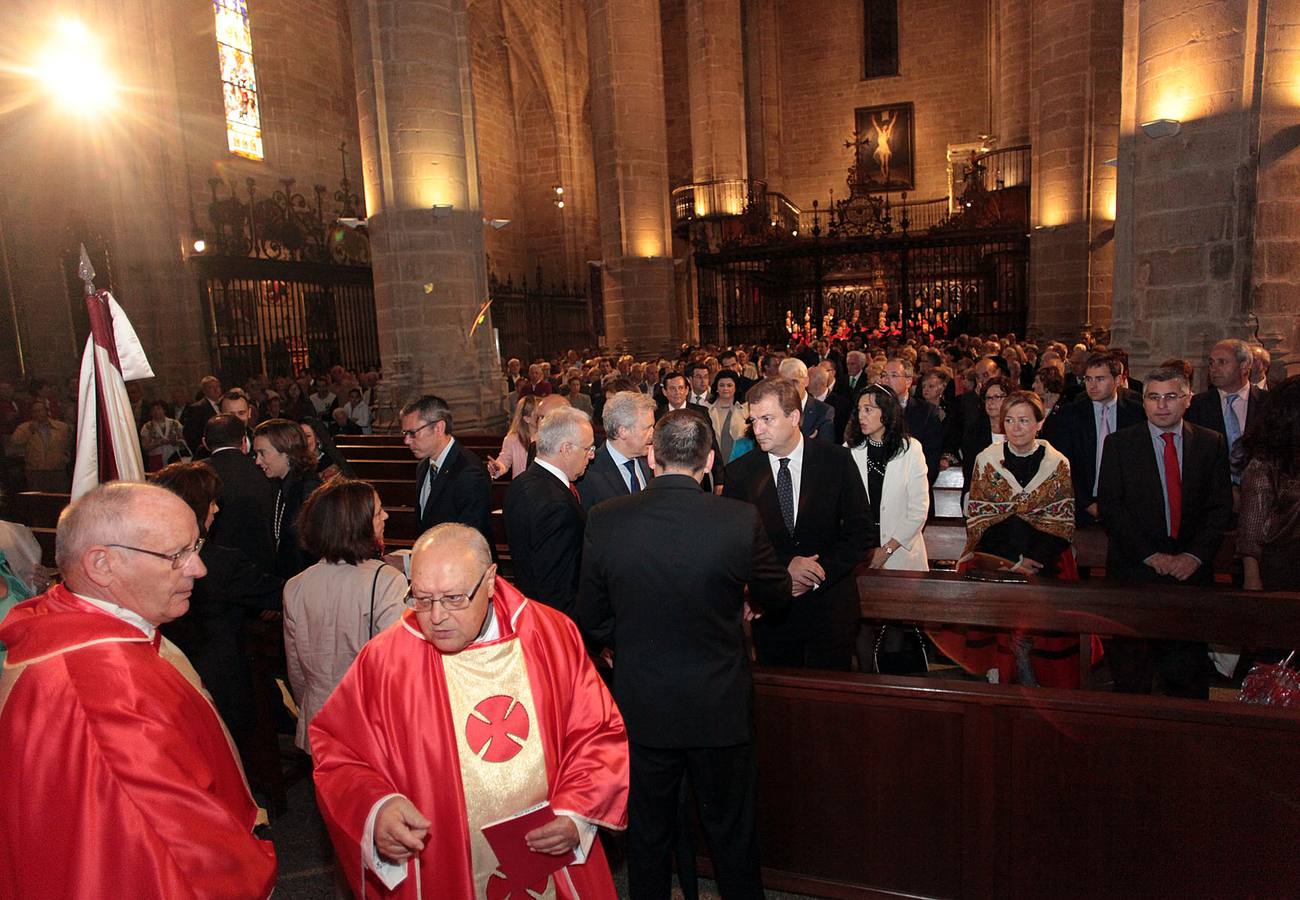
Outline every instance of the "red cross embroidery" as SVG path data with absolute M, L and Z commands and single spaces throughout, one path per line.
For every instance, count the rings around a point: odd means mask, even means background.
M 486 893 L 489 900 L 532 900 L 543 895 L 550 879 L 549 875 L 542 878 L 538 883 L 526 888 L 511 885 L 507 878 L 503 874 L 495 873 L 488 880 Z
M 468 716 L 465 727 L 466 740 L 472 752 L 484 761 L 495 763 L 506 762 L 518 754 L 529 734 L 530 725 L 527 710 L 515 699 L 505 695 L 495 695 L 481 701 Z

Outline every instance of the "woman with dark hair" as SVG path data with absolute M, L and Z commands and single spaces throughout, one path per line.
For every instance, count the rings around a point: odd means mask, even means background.
M 1005 442 L 988 446 L 974 460 L 967 518 L 967 541 L 958 569 L 993 569 L 1071 581 L 1078 578 L 1071 546 L 1074 530 L 1074 494 L 1068 459 L 1038 436 L 1044 417 L 1042 401 L 1033 392 L 1019 391 L 1009 394 L 999 411 L 999 430 L 1005 433 Z M 1000 634 L 996 637 L 967 629 L 965 649 L 940 645 L 973 674 L 984 675 L 997 668 L 1000 682 L 1059 687 L 1079 687 L 1080 679 L 1078 635 L 1052 635 Z
M 1300 376 L 1292 376 L 1267 392 L 1259 413 L 1252 412 L 1239 447 L 1249 461 L 1244 469 L 1240 490 L 1237 554 L 1242 560 L 1245 590 L 1293 590 L 1300 581 Z
M 1001 413 L 1003 402 L 1013 392 L 1009 383 L 1003 376 L 991 376 L 978 391 L 980 400 L 977 413 L 969 422 L 964 423 L 964 432 L 961 444 L 965 492 L 969 493 L 975 460 L 985 448 L 1005 440 L 1005 436 L 1001 430 Z
M 752 448 L 752 444 L 743 443 L 746 433 L 748 412 L 745 404 L 737 396 L 739 381 L 735 373 L 729 370 L 720 370 L 715 377 L 713 402 L 707 410 L 725 465 L 738 457 L 737 448 Z
M 872 568 L 896 570 L 928 571 L 928 556 L 922 533 L 930 508 L 927 462 L 920 442 L 908 435 L 901 405 L 888 385 L 868 385 L 858 397 L 857 414 L 846 423 L 846 443 L 862 478 L 868 498 L 870 514 L 879 527 L 881 545 L 873 550 L 868 563 Z M 866 659 L 873 659 L 872 671 L 890 674 L 904 674 L 927 671 L 923 642 L 919 629 L 880 624 L 873 629 L 862 629 L 859 639 L 859 667 L 866 672 Z
M 308 554 L 321 560 L 289 580 L 284 588 L 284 635 L 290 684 L 300 709 L 295 744 L 310 754 L 308 726 L 333 691 L 366 641 L 399 619 L 408 585 L 403 573 L 382 562 L 384 524 L 388 516 L 372 486 L 364 481 L 337 478 L 318 488 L 301 507 L 299 537 Z
M 1044 365 L 1039 368 L 1032 380 L 1032 390 L 1041 399 L 1044 409 L 1044 420 L 1038 436 L 1056 447 L 1061 439 L 1061 421 L 1060 412 L 1062 408 L 1061 400 L 1064 389 L 1064 375 L 1056 365 Z
M 268 478 L 278 483 L 272 525 L 276 551 L 276 572 L 283 578 L 293 577 L 315 561 L 303 551 L 298 540 L 297 521 L 300 509 L 306 499 L 320 484 L 316 471 L 316 462 L 297 423 L 284 419 L 273 419 L 262 422 L 255 428 L 253 445 L 256 463 Z
M 247 757 L 247 743 L 256 721 L 253 677 L 246 650 L 245 625 L 249 612 L 278 611 L 284 580 L 261 570 L 242 551 L 204 541 L 199 553 L 208 575 L 195 581 L 187 614 L 162 628 L 163 633 L 184 652 L 211 696 L 217 710 L 242 753 Z M 218 509 L 217 501 L 222 485 L 220 477 L 208 464 L 192 463 L 172 463 L 150 476 L 153 482 L 179 496 L 194 512 L 201 538 L 205 538 Z

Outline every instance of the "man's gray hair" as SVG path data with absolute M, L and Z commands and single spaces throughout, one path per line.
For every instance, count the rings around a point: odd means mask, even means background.
M 807 378 L 808 374 L 807 366 L 800 360 L 796 358 L 790 357 L 782 360 L 779 366 L 779 376 L 792 379 Z
M 1252 351 L 1250 345 L 1241 339 L 1231 338 L 1219 340 L 1215 346 L 1222 346 L 1230 348 L 1239 366 L 1240 365 L 1245 365 L 1252 361 Z
M 590 418 L 584 411 L 571 407 L 562 407 L 547 414 L 540 427 L 537 439 L 537 455 L 542 456 L 554 456 L 565 442 L 578 446 L 582 441 L 580 435 L 581 425 L 590 423 Z
M 59 516 L 56 532 L 56 564 L 66 578 L 90 547 L 116 542 L 132 542 L 146 516 L 142 516 L 139 507 L 151 500 L 183 504 L 179 497 L 164 488 L 149 483 L 114 481 L 97 486 L 68 505 Z
M 648 410 L 652 415 L 656 408 L 654 398 L 636 391 L 624 391 L 613 394 L 607 399 L 603 409 L 602 419 L 607 438 L 611 440 L 618 440 L 620 428 L 633 428 L 639 415 Z
M 447 434 L 452 434 L 452 415 L 449 405 L 440 397 L 433 395 L 424 395 L 405 404 L 399 413 L 403 417 L 416 413 L 424 424 L 434 424 L 440 421 L 446 421 L 445 430 Z
M 865 368 L 867 361 L 867 355 L 863 352 L 859 350 L 851 350 L 846 357 L 846 361 L 850 359 L 858 359 Z
M 1184 388 L 1190 388 L 1186 373 L 1179 367 L 1170 366 L 1155 369 L 1149 373 L 1146 382 L 1148 385 L 1153 382 L 1178 382 L 1182 384 Z
M 915 365 L 912 359 L 906 355 L 902 354 L 896 354 L 888 358 L 887 362 L 896 362 L 902 366 L 905 376 L 911 378 L 915 376 Z

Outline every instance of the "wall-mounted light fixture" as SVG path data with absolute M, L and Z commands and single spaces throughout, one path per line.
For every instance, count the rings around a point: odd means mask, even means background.
M 496 218 L 494 219 L 483 219 L 484 224 L 489 226 L 495 230 L 500 230 L 510 224 L 512 220 Z
M 197 238 L 192 242 L 192 247 L 195 254 L 203 254 L 207 248 L 205 239 Z
M 1118 163 L 1117 157 L 1113 157 L 1103 161 L 1102 165 L 1114 168 L 1117 167 Z
M 1181 129 L 1181 123 L 1178 119 L 1166 118 L 1161 118 L 1143 123 L 1139 126 L 1147 136 L 1153 139 L 1168 137 L 1178 134 Z
M 555 185 L 551 187 L 554 194 L 553 203 L 559 209 L 565 208 L 564 191 L 563 186 Z
M 439 219 L 449 217 L 451 214 L 454 208 L 453 204 L 434 204 L 432 208 L 433 209 L 434 217 Z

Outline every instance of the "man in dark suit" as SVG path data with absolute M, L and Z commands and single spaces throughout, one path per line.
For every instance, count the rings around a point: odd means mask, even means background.
M 795 603 L 786 615 L 764 617 L 754 622 L 753 635 L 759 661 L 765 664 L 843 670 L 849 670 L 859 616 L 859 597 L 850 571 L 879 543 L 879 527 L 872 523 L 862 480 L 848 451 L 829 443 L 805 439 L 800 430 L 800 405 L 797 387 L 785 379 L 768 379 L 754 386 L 746 396 L 757 447 L 729 465 L 724 495 L 756 504 L 763 526 L 792 578 Z
M 763 897 L 755 820 L 757 776 L 753 716 L 753 692 L 743 628 L 747 586 L 751 608 L 773 615 L 790 604 L 791 582 L 764 531 L 756 509 L 746 503 L 708 495 L 698 483 L 710 467 L 712 440 L 710 425 L 681 411 L 666 415 L 655 428 L 650 460 L 657 476 L 644 492 L 609 501 L 592 512 L 585 542 L 578 619 L 588 638 L 615 652 L 613 691 L 627 726 L 631 759 L 628 842 L 628 878 L 631 898 L 667 898 L 671 885 L 669 858 L 678 821 L 678 797 L 684 774 L 690 772 L 720 891 L 723 897 Z M 707 547 L 707 552 L 681 553 L 681 547 Z
M 1145 417 L 1141 400 L 1119 386 L 1123 371 L 1122 361 L 1112 355 L 1095 354 L 1088 359 L 1083 380 L 1086 397 L 1061 406 L 1058 425 L 1061 446 L 1057 447 L 1069 460 L 1074 488 L 1076 523 L 1081 526 L 1095 524 L 1099 516 L 1096 498 L 1104 443 L 1115 432 L 1141 423 Z
M 833 445 L 836 444 L 835 433 L 834 412 L 829 405 L 812 397 L 808 390 L 809 380 L 808 369 L 804 362 L 798 359 L 788 358 L 781 361 L 778 376 L 791 382 L 798 391 L 801 416 L 800 423 L 801 434 L 810 439 Z
M 655 417 L 656 422 L 669 412 L 681 409 L 687 409 L 699 414 L 707 423 L 709 420 L 707 407 L 689 402 L 689 382 L 683 373 L 672 373 L 665 377 L 663 385 L 664 402 L 657 406 Z M 724 483 L 725 464 L 721 460 L 720 448 L 717 447 L 715 435 L 715 459 L 712 469 L 704 483 L 706 490 L 714 491 Z
M 919 396 L 913 397 L 915 377 L 914 365 L 907 356 L 890 358 L 886 363 L 880 378 L 881 382 L 892 390 L 903 408 L 905 422 L 909 434 L 921 443 L 927 464 L 929 482 L 933 484 L 938 477 L 945 434 L 944 426 L 935 407 Z
M 610 396 L 603 410 L 603 422 L 607 441 L 597 452 L 578 484 L 579 494 L 584 511 L 590 511 L 593 506 L 606 500 L 639 492 L 647 486 L 652 475 L 646 460 L 654 425 L 656 406 L 650 397 L 635 391 L 625 391 Z
M 223 392 L 219 381 L 214 375 L 206 375 L 200 382 L 202 396 L 194 402 L 187 405 L 181 414 L 181 420 L 184 438 L 189 447 L 197 453 L 201 448 L 205 425 L 209 419 L 220 413 L 219 402 Z
M 456 522 L 478 529 L 493 546 L 490 512 L 490 480 L 483 461 L 455 440 L 451 432 L 453 426 L 450 408 L 445 401 L 435 395 L 426 395 L 406 404 L 401 411 L 401 431 L 405 443 L 420 462 L 417 468 L 416 512 L 421 532 L 443 522 Z
M 247 454 L 248 438 L 244 424 L 234 415 L 222 414 L 209 418 L 204 428 L 203 443 L 211 455 L 204 461 L 221 477 L 222 487 L 217 499 L 218 511 L 206 539 L 211 543 L 241 551 L 264 572 L 272 572 L 275 567 L 275 546 L 273 524 L 276 488 Z
M 1191 396 L 1183 370 L 1165 367 L 1152 372 L 1145 383 L 1144 405 L 1147 421 L 1113 433 L 1104 443 L 1097 501 L 1108 536 L 1107 577 L 1124 580 L 1210 583 L 1213 578 L 1213 564 L 1231 519 L 1232 503 L 1226 443 L 1222 435 L 1183 421 Z M 1154 673 L 1161 674 L 1166 692 L 1175 696 L 1208 697 L 1208 662 L 1205 643 L 1114 639 L 1106 644 L 1116 691 L 1149 694 Z
M 569 406 L 550 412 L 538 429 L 536 460 L 508 487 L 503 510 L 517 587 L 527 596 L 572 616 L 575 606 L 586 516 L 574 483 L 581 478 L 594 454 L 594 434 L 588 415 Z
M 834 444 L 839 445 L 843 443 L 843 435 L 853 407 L 853 400 L 846 396 L 835 391 L 836 376 L 834 363 L 828 360 L 824 360 L 809 370 L 809 395 L 831 407 L 833 416 Z
M 1186 419 L 1196 425 L 1213 430 L 1225 436 L 1228 446 L 1233 485 L 1239 484 L 1246 460 L 1241 457 L 1237 443 L 1244 432 L 1249 417 L 1258 411 L 1264 398 L 1263 392 L 1248 381 L 1253 360 L 1251 348 L 1243 340 L 1229 339 L 1216 343 L 1209 354 L 1209 389 L 1193 396 Z
M 837 381 L 835 390 L 850 400 L 851 406 L 856 403 L 857 396 L 867 383 L 867 376 L 865 370 L 868 361 L 865 353 L 859 350 L 851 350 L 846 356 L 846 375 Z

